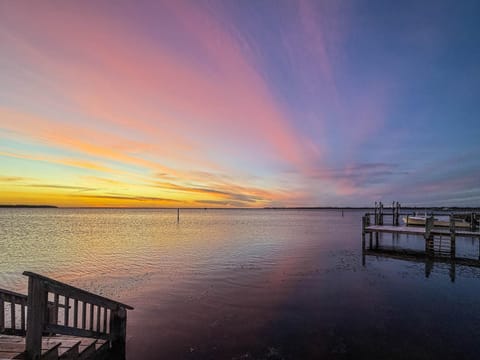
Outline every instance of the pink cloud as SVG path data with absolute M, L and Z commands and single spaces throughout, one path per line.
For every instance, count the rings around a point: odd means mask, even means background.
M 232 142 L 231 152 L 241 153 L 240 146 L 257 147 L 263 150 L 268 158 L 287 162 L 297 168 L 305 167 L 305 152 L 309 151 L 303 146 L 303 139 L 290 124 L 280 105 L 275 102 L 261 76 L 257 73 L 236 41 L 212 16 L 190 2 L 173 2 L 164 4 L 190 37 L 190 42 L 207 54 L 214 73 L 208 73 L 193 65 L 191 58 L 186 59 L 160 42 L 155 43 L 141 36 L 135 29 L 125 27 L 121 18 L 107 17 L 84 3 L 77 8 L 60 4 L 34 4 L 10 3 L 3 6 L 8 14 L 9 30 L 16 31 L 19 23 L 22 29 L 15 34 L 14 41 L 19 43 L 20 54 L 33 68 L 37 67 L 54 78 L 59 91 L 76 106 L 75 110 L 101 122 L 150 135 L 150 144 L 156 137 L 169 157 L 169 146 L 176 155 L 196 151 L 205 155 L 216 141 Z M 208 160 L 205 156 L 203 160 L 214 166 L 215 159 Z

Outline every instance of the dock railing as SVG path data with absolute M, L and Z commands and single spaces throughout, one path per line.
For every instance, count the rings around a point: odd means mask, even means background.
M 32 272 L 23 272 L 28 278 L 27 316 L 26 331 L 26 350 L 28 359 L 33 360 L 39 359 L 41 352 L 42 335 L 47 333 L 104 339 L 110 342 L 112 353 L 119 355 L 113 358 L 124 358 L 126 332 L 127 310 L 133 310 L 133 307 L 43 276 Z
M 22 336 L 25 335 L 26 329 L 26 316 L 27 296 L 22 294 L 2 289 L 0 289 L 0 334 L 18 335 Z M 6 312 L 8 316 L 5 316 Z

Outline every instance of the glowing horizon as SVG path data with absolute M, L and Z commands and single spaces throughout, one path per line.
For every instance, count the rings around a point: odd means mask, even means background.
M 308 1 L 283 1 L 247 2 L 236 1 L 48 2 L 0 2 L 0 204 L 44 204 L 62 206 L 162 207 L 365 206 L 377 200 L 398 200 L 408 205 L 480 206 L 480 136 L 478 95 L 480 74 L 477 70 L 480 53 L 474 42 L 480 38 L 471 4 L 446 3 L 437 7 L 435 2 L 391 4 Z

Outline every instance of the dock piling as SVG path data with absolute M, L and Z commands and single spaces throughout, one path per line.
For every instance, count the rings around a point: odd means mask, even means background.
M 456 254 L 456 236 L 455 219 L 452 213 L 450 216 L 450 236 L 451 244 L 450 242 L 451 248 L 451 257 L 454 258 L 455 258 Z
M 431 233 L 432 230 L 434 225 L 434 219 L 432 214 L 431 216 L 427 217 L 425 223 L 425 231 L 424 235 L 425 243 L 425 251 L 428 257 L 429 256 L 433 256 L 434 252 L 434 239 L 432 234 Z

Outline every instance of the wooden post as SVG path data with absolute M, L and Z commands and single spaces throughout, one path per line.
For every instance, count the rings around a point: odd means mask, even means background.
M 396 207 L 396 226 L 399 226 L 400 222 L 399 223 L 399 219 L 400 213 L 399 215 L 400 209 L 400 204 L 397 200 Z
M 395 205 L 395 201 L 393 201 L 392 204 L 392 225 L 396 226 L 394 225 L 396 225 L 395 219 L 396 215 Z
M 32 277 L 29 277 L 28 290 L 28 297 L 27 304 L 28 308 L 27 313 L 26 348 L 27 358 L 30 360 L 36 360 L 40 359 L 41 355 L 42 334 L 47 316 L 47 300 L 48 294 L 44 282 L 40 279 Z
M 179 223 L 179 210 L 181 209 L 177 208 L 177 223 Z
M 362 241 L 363 243 L 365 239 L 365 235 L 366 221 L 366 216 L 368 215 L 364 215 L 362 218 Z
M 4 313 L 5 313 L 4 306 L 4 300 L 0 298 L 0 333 L 4 333 L 3 332 L 5 328 L 5 324 Z
M 378 225 L 377 210 L 377 202 L 375 202 L 374 215 L 374 224 L 377 225 Z
M 110 324 L 110 328 L 112 340 L 112 359 L 125 359 L 125 350 L 126 332 L 127 312 L 125 308 L 120 307 L 116 310 L 111 312 Z
M 456 254 L 456 235 L 455 220 L 453 216 L 453 214 L 451 214 L 450 217 L 450 225 L 451 249 L 451 257 L 452 259 L 455 258 Z
M 383 225 L 384 221 L 383 223 L 383 204 L 384 203 L 380 202 L 380 210 L 379 225 Z
M 425 232 L 424 236 L 425 240 L 425 251 L 427 256 L 432 256 L 433 254 L 433 235 L 431 235 L 431 232 L 433 228 L 434 223 L 434 219 L 433 216 L 430 216 L 426 218 L 425 227 Z

